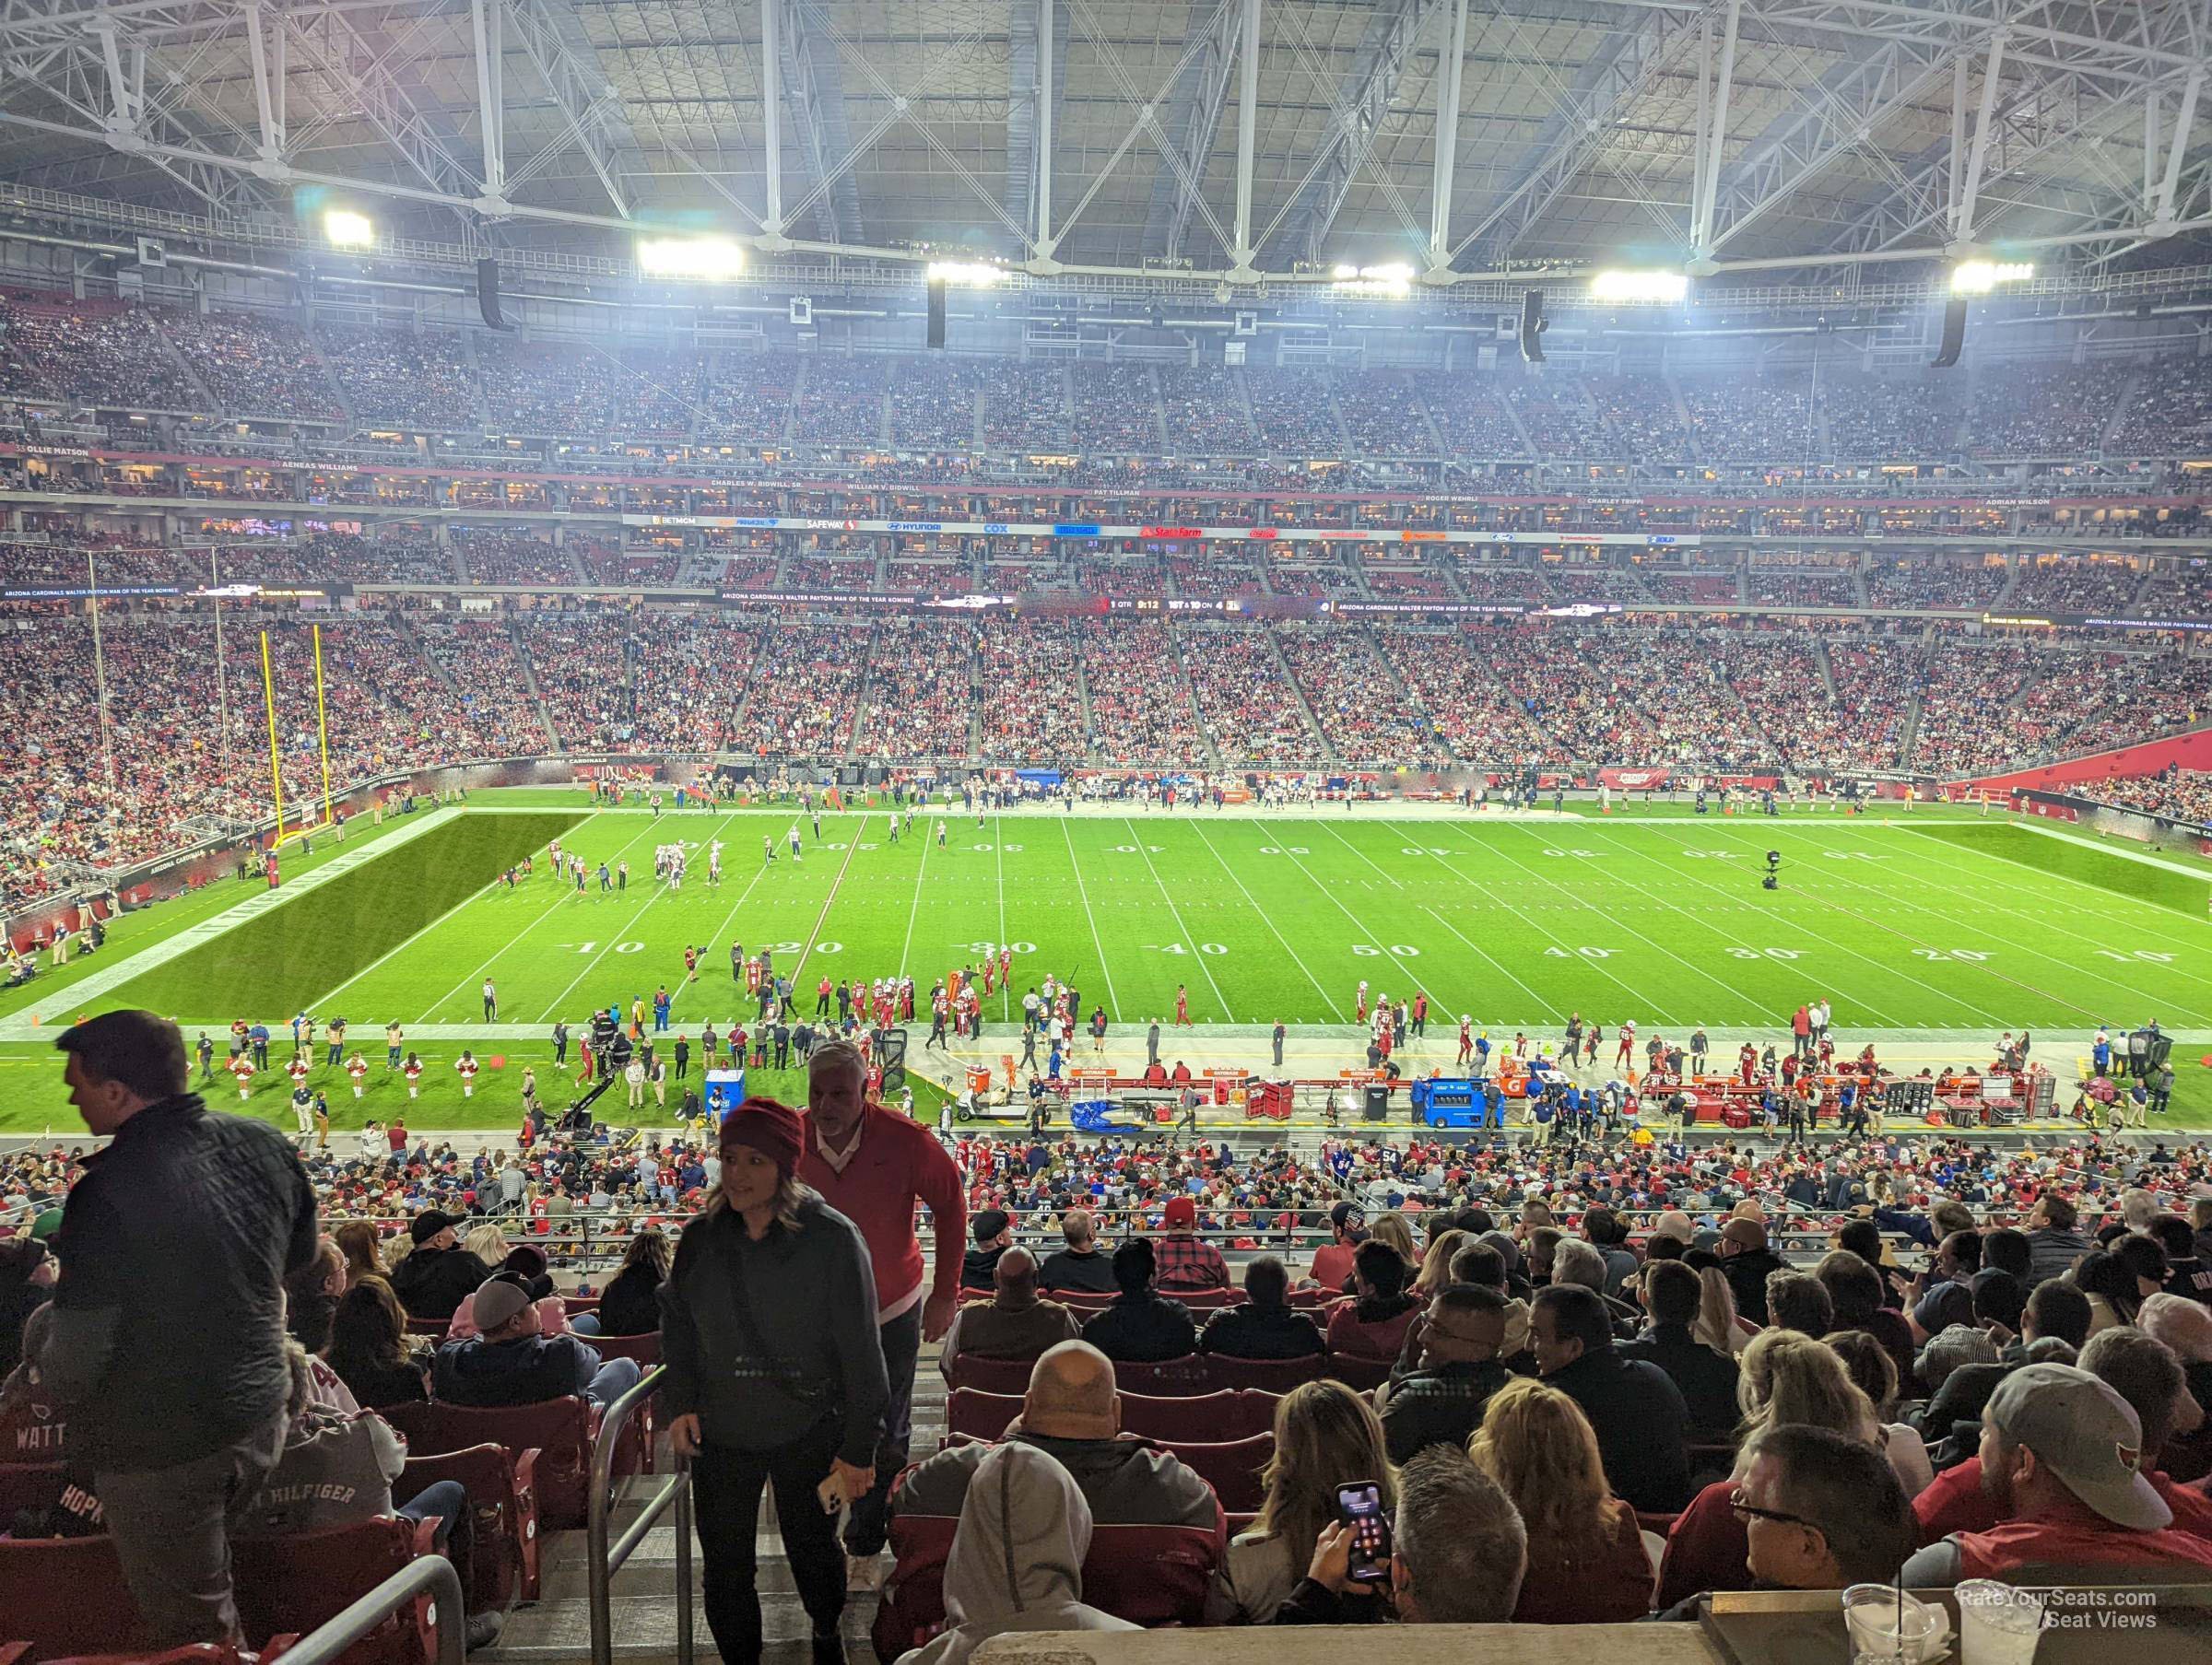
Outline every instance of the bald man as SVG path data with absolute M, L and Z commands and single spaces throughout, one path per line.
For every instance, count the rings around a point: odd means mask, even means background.
M 1219 1523 L 1219 1507 L 1209 1484 L 1169 1453 L 1154 1450 L 1121 1433 L 1121 1413 L 1112 1364 L 1103 1354 L 1079 1340 L 1053 1345 L 1036 1361 L 1020 1415 L 1005 1436 L 1047 1451 L 1070 1472 L 1088 1502 L 1096 1525 L 1181 1525 L 1214 1530 Z M 893 1498 L 893 1514 L 959 1518 L 971 1480 L 990 1447 L 981 1442 L 949 1448 L 918 1464 L 905 1478 Z
M 1080 1325 L 1070 1309 L 1060 1303 L 1040 1299 L 1038 1263 L 1030 1251 L 1016 1246 L 1002 1250 L 994 1268 L 994 1294 L 990 1300 L 971 1303 L 960 1308 L 944 1340 L 940 1366 L 948 1383 L 954 1378 L 956 1358 L 962 1356 L 1013 1360 L 1034 1359 L 1056 1343 L 1077 1339 Z

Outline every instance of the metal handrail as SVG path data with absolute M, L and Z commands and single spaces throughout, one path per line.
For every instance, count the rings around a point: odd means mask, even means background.
M 677 1665 L 693 1665 L 693 1644 L 691 1469 L 688 1459 L 673 1457 L 674 1472 L 614 1543 L 609 1545 L 611 1466 L 615 1448 L 630 1416 L 657 1388 L 666 1367 L 661 1366 L 643 1375 L 636 1385 L 606 1407 L 593 1453 L 587 1518 L 587 1578 L 593 1665 L 612 1665 L 611 1583 L 665 1512 L 673 1505 L 676 1544 Z
M 427 1589 L 433 1601 L 437 1644 L 437 1665 L 464 1665 L 465 1624 L 463 1592 L 457 1571 L 451 1561 L 440 1554 L 416 1558 L 286 1650 L 283 1657 L 293 1665 L 333 1665 L 347 1650 Z

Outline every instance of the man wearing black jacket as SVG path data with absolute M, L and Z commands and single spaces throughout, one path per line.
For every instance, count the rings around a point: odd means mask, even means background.
M 1112 1272 L 1120 1292 L 1112 1304 L 1086 1322 L 1081 1339 L 1115 1362 L 1159 1362 L 1189 1356 L 1196 1351 L 1195 1328 L 1185 1306 L 1159 1296 L 1151 1288 L 1157 1259 L 1150 1240 L 1137 1237 L 1120 1246 L 1112 1256 Z
M 450 1319 L 461 1301 L 491 1277 L 493 1271 L 478 1256 L 460 1245 L 455 1230 L 466 1223 L 465 1218 L 432 1208 L 417 1216 L 410 1225 L 411 1252 L 393 1269 L 390 1282 L 409 1317 L 423 1319 Z
M 1238 1359 L 1288 1360 L 1312 1357 L 1324 1350 L 1324 1337 L 1312 1318 L 1287 1306 L 1288 1273 L 1279 1258 L 1268 1255 L 1255 1258 L 1246 1268 L 1244 1286 L 1248 1301 L 1221 1308 L 1209 1318 L 1199 1336 L 1199 1351 Z
M 73 1106 L 109 1146 L 85 1159 L 85 1175 L 70 1191 L 54 1247 L 62 1264 L 50 1327 L 31 1364 L 43 1394 L 69 1409 L 71 1455 L 86 1460 L 129 1590 L 153 1639 L 162 1646 L 242 1641 L 233 1593 L 226 1518 L 231 1500 L 256 1488 L 284 1451 L 290 1374 L 285 1353 L 283 1278 L 310 1265 L 318 1250 L 316 1202 L 298 1158 L 275 1129 L 248 1118 L 209 1112 L 187 1089 L 188 1061 L 178 1026 L 147 1011 L 103 1013 L 58 1037 Z
M 1717 1251 L 1722 1260 L 1722 1271 L 1733 1292 L 1739 1315 L 1763 1327 L 1770 1321 L 1765 1285 L 1770 1273 L 1786 1269 L 1786 1263 L 1769 1249 L 1766 1226 L 1758 1220 L 1740 1217 L 1729 1220 L 1723 1227 Z
M 1741 1419 L 1737 1395 L 1739 1371 L 1736 1362 L 1698 1341 L 1692 1333 L 1702 1294 L 1698 1272 L 1679 1260 L 1658 1260 L 1646 1267 L 1641 1283 L 1641 1299 L 1653 1322 L 1638 1338 L 1618 1347 L 1621 1357 L 1654 1364 L 1673 1380 L 1688 1406 L 1689 1431 L 1709 1440 L 1725 1437 Z
M 1616 1493 L 1636 1509 L 1661 1512 L 1682 1509 L 1688 1497 L 1688 1413 L 1682 1393 L 1658 1366 L 1645 1360 L 1622 1357 L 1614 1345 L 1608 1312 L 1597 1292 L 1579 1285 L 1554 1285 L 1538 1291 L 1532 1306 L 1530 1338 L 1544 1381 L 1577 1401 L 1596 1434 L 1606 1476 Z

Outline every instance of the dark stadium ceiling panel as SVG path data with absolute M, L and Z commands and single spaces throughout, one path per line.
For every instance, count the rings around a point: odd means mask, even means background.
M 2212 38 L 2212 1 L 2118 6 L 2008 0 L 8 0 L 0 17 L 0 183 L 253 225 L 340 200 L 367 209 L 389 236 L 624 257 L 640 230 L 720 231 L 773 252 L 984 255 L 1055 269 L 1288 278 L 1335 265 L 1404 263 L 1434 283 L 1476 274 L 1641 264 L 1811 272 L 1821 260 L 1887 264 L 1970 240 L 2038 247 L 2053 264 L 2119 258 L 2212 225 L 2212 112 L 2199 97 Z

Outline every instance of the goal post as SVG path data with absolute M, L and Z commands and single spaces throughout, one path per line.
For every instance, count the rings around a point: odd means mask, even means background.
M 312 819 L 312 807 L 300 816 L 297 827 L 288 825 L 286 810 L 278 719 L 275 703 L 275 678 L 270 636 L 265 628 L 259 633 L 276 826 L 276 835 L 272 848 L 278 848 L 294 838 L 302 838 L 334 822 L 325 683 L 320 625 L 312 627 L 314 684 L 322 801 L 320 820 Z

